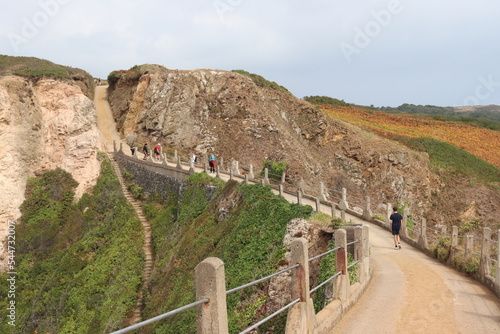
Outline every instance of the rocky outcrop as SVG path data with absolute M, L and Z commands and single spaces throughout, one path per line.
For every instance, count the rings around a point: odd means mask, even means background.
M 0 239 L 4 239 L 8 220 L 16 220 L 20 215 L 19 206 L 23 203 L 27 178 L 58 167 L 70 172 L 79 184 L 76 191 L 78 196 L 95 183 L 99 172 L 99 164 L 96 155 L 99 143 L 93 102 L 84 94 L 78 84 L 71 81 L 61 81 L 50 79 L 31 80 L 15 76 L 0 77 L 0 140 L 5 146 L 0 152 L 0 200 L 2 204 L 0 208 Z
M 109 89 L 110 103 L 120 131 L 126 136 L 137 135 L 140 142 L 157 142 L 185 153 L 193 151 L 199 155 L 211 151 L 227 160 L 234 159 L 240 161 L 241 166 L 254 165 L 258 171 L 266 158 L 288 162 L 287 175 L 296 180 L 302 178 L 312 187 L 316 188 L 321 180 L 329 188 L 339 190 L 345 186 L 349 193 L 361 198 L 370 194 L 373 203 L 408 202 L 419 213 L 429 207 L 428 197 L 439 187 L 428 167 L 428 157 L 387 140 L 368 134 L 360 129 L 330 117 L 308 103 L 295 97 L 289 93 L 252 80 L 249 76 L 234 72 L 211 70 L 180 71 L 148 66 L 132 71 L 116 72 L 121 76 L 113 81 Z

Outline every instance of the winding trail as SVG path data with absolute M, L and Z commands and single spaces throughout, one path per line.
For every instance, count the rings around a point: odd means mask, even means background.
M 348 311 L 337 325 L 333 333 L 350 334 L 366 334 L 399 333 L 452 334 L 500 333 L 500 301 L 495 295 L 474 280 L 452 269 L 445 266 L 416 249 L 403 242 L 401 251 L 394 249 L 390 231 L 347 214 L 345 220 L 367 224 L 370 228 L 372 280 L 364 294 L 353 307 Z M 98 125 L 101 135 L 101 140 L 109 152 L 112 148 L 112 140 L 120 142 L 106 97 L 106 86 L 96 87 L 95 101 L 98 115 Z M 143 291 L 149 282 L 150 270 L 148 258 L 151 248 L 151 229 L 146 221 L 141 219 L 145 233 L 144 251 L 146 255 L 146 265 L 143 272 Z M 134 322 L 140 321 L 140 312 L 143 297 L 139 297 Z M 131 197 L 127 197 L 141 218 L 142 211 L 139 205 Z M 297 203 L 297 197 L 287 194 L 283 195 L 289 202 Z M 331 208 L 322 205 L 321 211 L 330 215 Z M 302 203 L 315 207 L 315 203 L 305 198 Z M 224 181 L 229 177 L 221 174 Z M 195 167 L 196 172 L 203 170 Z
M 145 216 L 141 206 L 139 202 L 135 200 L 128 190 L 124 182 L 122 174 L 120 169 L 112 154 L 108 153 L 109 158 L 120 183 L 123 192 L 125 197 L 132 205 L 143 227 L 144 237 L 143 251 L 145 256 L 145 261 L 142 273 L 142 286 L 138 294 L 133 316 L 126 321 L 127 325 L 132 325 L 141 321 L 142 319 L 143 300 L 144 294 L 149 285 L 154 262 L 154 258 L 152 248 L 152 232 L 151 227 Z M 102 149 L 108 152 L 113 150 L 113 141 L 120 142 L 120 137 L 116 130 L 115 124 L 109 104 L 107 100 L 107 86 L 96 86 L 94 102 L 96 107 L 97 124 L 100 134 Z

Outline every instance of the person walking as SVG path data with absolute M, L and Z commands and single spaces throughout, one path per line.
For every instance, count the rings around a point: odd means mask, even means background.
M 209 172 L 214 173 L 215 173 L 216 169 L 216 159 L 214 154 L 212 152 L 209 157 Z
M 136 148 L 137 147 L 133 144 L 130 145 L 131 155 L 134 156 L 135 154 Z
M 149 149 L 147 143 L 145 143 L 143 147 L 143 150 L 144 156 L 143 160 L 147 160 L 147 159 L 149 156 Z
M 161 151 L 161 145 L 159 142 L 158 144 L 154 146 L 154 152 L 156 160 L 158 161 L 162 160 L 160 159 Z
M 402 223 L 403 217 L 402 215 L 398 213 L 398 209 L 397 207 L 393 207 L 393 212 L 390 217 L 390 222 L 391 230 L 393 235 L 395 247 L 395 249 L 401 249 L 400 236 L 400 232 L 402 228 Z

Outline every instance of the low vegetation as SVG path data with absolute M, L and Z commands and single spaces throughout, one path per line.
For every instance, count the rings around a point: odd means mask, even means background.
M 286 88 L 280 85 L 273 81 L 270 81 L 259 75 L 242 70 L 235 70 L 231 71 L 234 72 L 250 77 L 255 84 L 260 87 L 269 88 L 287 93 L 291 93 Z
M 381 112 L 351 107 L 334 107 L 324 104 L 321 109 L 330 116 L 344 120 L 370 130 L 384 137 L 399 141 L 415 149 L 428 152 L 436 167 L 446 166 L 471 176 L 478 174 L 478 179 L 482 182 L 498 182 L 500 175 L 499 169 L 500 165 L 500 154 L 498 144 L 500 140 L 500 132 L 477 127 L 455 122 L 450 122 L 426 118 L 421 118 L 408 115 L 393 115 Z
M 141 272 L 143 264 L 142 243 L 142 229 L 133 209 L 122 195 L 120 186 L 108 160 L 103 160 L 101 174 L 91 193 L 74 202 L 74 190 L 77 184 L 68 173 L 60 169 L 48 172 L 38 178 L 29 180 L 24 203 L 21 208 L 22 218 L 16 232 L 16 268 L 18 273 L 16 291 L 16 328 L 11 327 L 4 318 L 0 325 L 0 333 L 107 333 L 119 329 L 134 307 L 138 290 L 141 284 Z M 2 284 L 0 294 L 4 306 L 7 302 L 6 284 Z M 5 281 L 7 276 L 1 275 L 0 280 Z
M 75 68 L 55 64 L 49 61 L 32 57 L 17 57 L 2 55 L 0 55 L 0 76 L 11 75 L 15 75 L 25 77 L 32 79 L 38 79 L 44 77 L 63 79 L 83 80 L 91 80 L 91 76 L 85 71 Z

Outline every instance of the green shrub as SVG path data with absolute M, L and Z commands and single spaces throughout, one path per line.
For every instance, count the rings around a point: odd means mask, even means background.
M 125 168 L 122 172 L 122 175 L 125 181 L 131 181 L 135 178 L 133 174 L 127 170 Z
M 478 256 L 473 254 L 469 254 L 466 256 L 464 251 L 457 252 L 452 258 L 452 262 L 455 268 L 466 273 L 470 275 L 477 273 L 479 270 L 480 261 Z
M 265 171 L 264 172 L 265 168 L 269 168 L 268 169 L 269 178 L 277 181 L 281 181 L 282 174 L 286 171 L 287 166 L 287 162 L 285 161 L 277 162 L 273 160 L 269 159 L 264 160 L 264 165 L 261 172 L 261 175 L 264 175 Z
M 444 262 L 446 262 L 448 259 L 450 255 L 451 249 L 451 237 L 447 236 L 443 237 L 438 238 L 437 242 L 434 246 L 433 251 L 434 256 L 440 260 Z
M 144 190 L 143 188 L 133 183 L 132 183 L 128 185 L 127 188 L 131 195 L 136 199 L 141 200 L 145 199 L 145 195 Z
M 469 254 L 465 259 L 465 266 L 464 270 L 467 274 L 471 275 L 476 273 L 479 272 L 480 262 L 480 261 L 479 257 L 473 254 Z
M 215 186 L 222 187 L 224 186 L 225 182 L 218 178 L 215 178 L 211 176 L 204 172 L 200 172 L 202 173 L 194 173 L 189 176 L 184 182 L 186 183 L 198 185 L 211 185 Z

